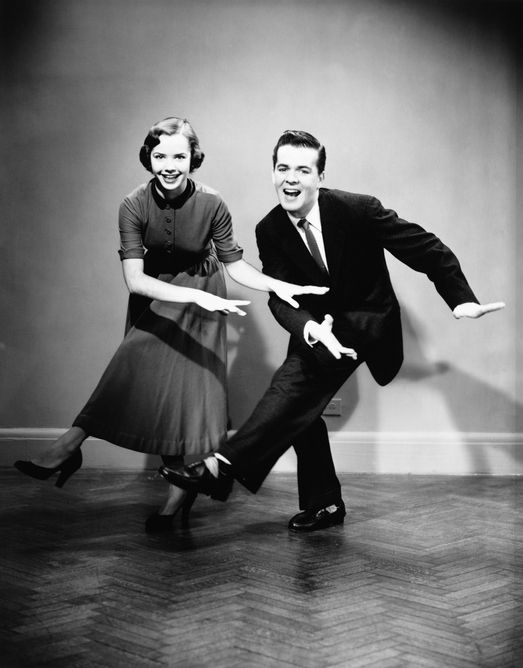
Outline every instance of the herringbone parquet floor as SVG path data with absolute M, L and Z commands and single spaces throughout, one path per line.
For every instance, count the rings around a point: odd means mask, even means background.
M 188 668 L 388 668 L 457 668 L 522 666 L 522 590 L 516 567 L 522 544 L 517 512 L 522 480 L 505 478 L 345 475 L 341 477 L 349 513 L 344 526 L 306 535 L 288 534 L 285 522 L 297 507 L 294 475 L 273 475 L 257 497 L 238 487 L 227 505 L 200 497 L 194 506 L 192 528 L 154 536 L 143 533 L 143 521 L 163 496 L 165 482 L 151 473 L 78 472 L 62 491 L 4 469 L 0 474 L 1 484 L 1 665 L 5 668 L 135 668 L 171 667 Z

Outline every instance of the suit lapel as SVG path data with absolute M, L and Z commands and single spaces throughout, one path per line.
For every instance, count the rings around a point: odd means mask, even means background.
M 326 191 L 320 190 L 319 204 L 323 238 L 329 271 L 331 284 L 335 283 L 340 269 L 342 265 L 345 247 L 346 228 L 342 223 L 339 212 L 335 204 Z

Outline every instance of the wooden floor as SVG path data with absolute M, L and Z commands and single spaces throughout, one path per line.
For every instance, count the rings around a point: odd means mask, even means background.
M 203 497 L 196 501 L 191 529 L 153 536 L 145 535 L 142 523 L 163 496 L 165 483 L 152 473 L 117 473 L 82 470 L 62 489 L 26 478 L 16 471 L 1 470 L 0 582 L 1 586 L 0 663 L 2 667 L 100 668 L 173 666 L 183 668 L 282 668 L 493 667 L 522 666 L 522 590 L 516 567 L 523 543 L 517 516 L 522 480 L 508 478 L 345 475 L 341 478 L 349 512 L 344 526 L 306 535 L 288 534 L 287 518 L 296 511 L 296 484 L 293 475 L 274 475 L 256 497 L 238 487 L 226 505 Z

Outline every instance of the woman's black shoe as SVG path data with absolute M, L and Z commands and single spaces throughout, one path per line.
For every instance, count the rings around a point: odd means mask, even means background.
M 197 496 L 197 492 L 192 491 L 187 493 L 187 495 L 182 503 L 173 514 L 165 515 L 160 515 L 157 511 L 148 517 L 145 524 L 145 529 L 147 533 L 158 533 L 171 530 L 174 518 L 181 508 L 181 524 L 182 528 L 187 528 L 189 525 L 189 514 L 192 506 Z
M 14 466 L 23 473 L 40 480 L 46 480 L 59 471 L 59 475 L 54 486 L 61 488 L 70 477 L 82 466 L 82 451 L 78 448 L 73 454 L 56 467 L 52 468 L 48 468 L 37 465 L 29 461 L 19 460 L 15 462 Z

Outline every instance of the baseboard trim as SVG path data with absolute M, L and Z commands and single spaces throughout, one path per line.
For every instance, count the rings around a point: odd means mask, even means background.
M 523 475 L 523 433 L 395 432 L 355 432 L 344 431 L 330 433 L 331 444 L 337 472 L 381 473 L 385 474 L 500 475 Z M 0 428 L 0 466 L 10 466 L 15 459 L 31 458 L 43 447 L 54 440 L 66 430 L 56 428 Z M 84 450 L 85 467 L 132 469 L 154 468 L 158 466 L 158 457 L 145 455 L 119 448 L 104 441 L 90 438 Z M 297 469 L 295 455 L 291 449 L 280 459 L 275 468 L 274 472 L 293 472 Z
M 0 466 L 11 466 L 16 459 L 31 459 L 66 431 L 66 429 L 54 428 L 2 428 L 0 432 Z M 90 437 L 82 449 L 84 462 L 83 468 L 107 468 L 125 470 L 138 470 L 158 468 L 159 460 L 158 456 L 152 456 L 118 447 L 100 439 Z
M 336 468 L 340 472 L 382 473 L 387 474 L 496 475 L 523 475 L 523 433 L 391 432 L 343 432 L 330 432 L 331 447 Z M 296 470 L 294 453 L 288 452 L 280 459 L 275 470 Z

